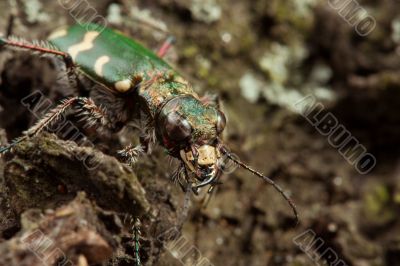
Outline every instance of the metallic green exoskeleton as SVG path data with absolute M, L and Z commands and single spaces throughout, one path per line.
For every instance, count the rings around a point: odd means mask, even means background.
M 119 153 L 131 162 L 135 162 L 140 153 L 148 150 L 149 143 L 156 142 L 165 147 L 169 154 L 182 162 L 176 173 L 175 178 L 185 188 L 190 187 L 195 193 L 201 187 L 208 185 L 214 186 L 223 171 L 224 159 L 229 159 L 273 185 L 289 202 L 297 218 L 297 214 L 294 204 L 272 180 L 252 169 L 230 154 L 222 142 L 220 136 L 225 128 L 226 120 L 224 114 L 220 111 L 218 102 L 206 97 L 200 98 L 189 83 L 161 58 L 135 41 L 119 32 L 93 24 L 80 24 L 56 31 L 49 38 L 49 46 L 38 45 L 18 39 L 0 38 L 0 46 L 7 46 L 30 50 L 45 54 L 50 54 L 61 57 L 69 70 L 82 74 L 97 84 L 91 91 L 91 98 L 75 97 L 65 100 L 32 128 L 27 131 L 24 137 L 19 139 L 8 147 L 0 149 L 0 153 L 26 138 L 37 134 L 60 116 L 65 110 L 74 105 L 82 109 L 90 125 L 98 124 L 103 129 L 116 130 L 116 122 L 123 125 L 133 119 L 145 121 L 146 126 L 145 133 L 138 146 L 125 149 Z
M 148 119 L 152 122 L 158 142 L 165 147 L 170 155 L 183 159 L 190 172 L 195 172 L 198 183 L 194 186 L 209 184 L 216 178 L 218 170 L 216 164 L 221 155 L 213 145 L 225 125 L 225 116 L 218 110 L 216 105 L 206 104 L 193 90 L 191 85 L 158 56 L 133 40 L 116 31 L 106 28 L 101 28 L 94 24 L 84 24 L 57 31 L 50 36 L 50 42 L 61 51 L 69 54 L 79 70 L 91 79 L 116 94 L 124 94 L 132 98 L 134 102 L 141 103 L 141 110 L 146 112 Z
M 152 77 L 156 72 L 161 73 L 173 72 L 171 67 L 165 62 L 152 52 L 136 42 L 120 33 L 107 28 L 101 28 L 97 25 L 93 24 L 78 24 L 65 29 L 61 29 L 55 32 L 49 37 L 49 41 L 61 51 L 68 53 L 72 59 L 86 75 L 107 87 L 120 92 L 125 92 L 133 88 L 141 82 Z

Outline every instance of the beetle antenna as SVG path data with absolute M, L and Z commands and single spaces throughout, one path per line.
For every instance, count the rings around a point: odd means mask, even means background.
M 247 170 L 253 174 L 259 177 L 274 187 L 286 200 L 292 209 L 295 217 L 295 224 L 296 226 L 299 222 L 299 218 L 296 205 L 295 204 L 290 197 L 286 195 L 282 188 L 271 179 L 270 178 L 255 170 L 250 167 L 236 158 L 223 146 L 221 146 L 219 150 L 231 160 L 239 166 Z

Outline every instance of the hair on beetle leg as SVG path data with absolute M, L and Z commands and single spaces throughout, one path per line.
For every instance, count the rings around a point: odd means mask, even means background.
M 137 146 L 130 145 L 122 150 L 121 150 L 117 152 L 120 157 L 131 166 L 135 165 L 137 162 L 140 156 L 145 153 L 144 148 L 142 144 L 135 145 Z

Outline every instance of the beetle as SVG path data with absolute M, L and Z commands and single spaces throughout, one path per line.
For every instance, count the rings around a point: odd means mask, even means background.
M 226 123 L 226 117 L 220 109 L 218 102 L 205 97 L 200 97 L 193 89 L 190 83 L 161 58 L 169 48 L 171 41 L 167 42 L 156 54 L 132 39 L 117 31 L 87 22 L 58 30 L 51 34 L 48 42 L 29 42 L 21 39 L 0 37 L 0 46 L 23 49 L 46 55 L 53 55 L 62 59 L 66 66 L 71 85 L 76 84 L 77 74 L 82 74 L 97 84 L 91 91 L 91 97 L 75 96 L 64 100 L 50 111 L 32 127 L 25 131 L 23 136 L 15 140 L 10 144 L 0 149 L 0 154 L 8 151 L 14 146 L 30 137 L 36 136 L 69 109 L 78 107 L 80 115 L 84 115 L 88 123 L 104 130 L 115 132 L 132 120 L 145 121 L 144 133 L 140 140 L 140 144 L 134 147 L 130 146 L 119 152 L 126 162 L 135 163 L 141 154 L 150 151 L 149 145 L 156 142 L 167 150 L 168 155 L 178 159 L 181 163 L 173 178 L 196 194 L 200 188 L 207 187 L 212 188 L 218 184 L 218 180 L 222 173 L 221 166 L 226 158 L 272 185 L 289 202 L 298 223 L 298 214 L 294 203 L 273 180 L 254 170 L 231 154 L 221 139 Z

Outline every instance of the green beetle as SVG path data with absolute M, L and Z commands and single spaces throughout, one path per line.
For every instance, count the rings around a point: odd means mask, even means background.
M 297 220 L 298 216 L 295 205 L 272 180 L 247 166 L 231 154 L 222 142 L 220 136 L 225 128 L 226 120 L 216 101 L 211 101 L 206 97 L 200 98 L 194 91 L 190 84 L 159 56 L 165 53 L 165 47 L 157 55 L 143 46 L 119 32 L 93 24 L 80 24 L 56 31 L 50 36 L 48 45 L 37 45 L 18 39 L 0 38 L 0 45 L 31 50 L 45 54 L 50 54 L 62 57 L 70 73 L 81 73 L 98 85 L 92 90 L 90 98 L 76 96 L 65 100 L 18 139 L 8 146 L 1 149 L 0 153 L 8 150 L 13 146 L 27 138 L 38 134 L 70 107 L 78 106 L 86 116 L 87 121 L 92 125 L 99 125 L 101 129 L 117 130 L 132 119 L 139 119 L 146 122 L 145 132 L 138 146 L 125 148 L 120 154 L 133 164 L 140 154 L 149 150 L 148 145 L 155 141 L 165 147 L 169 155 L 181 161 L 181 166 L 176 172 L 175 177 L 183 187 L 189 186 L 194 193 L 200 188 L 206 186 L 215 186 L 224 169 L 224 159 L 227 158 L 273 185 L 288 201 L 293 210 Z

